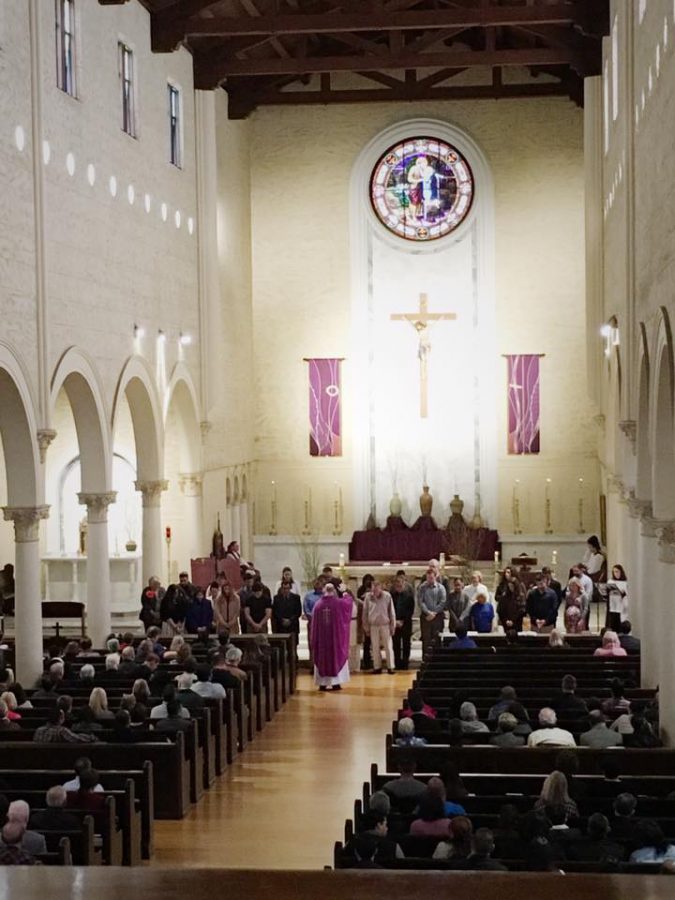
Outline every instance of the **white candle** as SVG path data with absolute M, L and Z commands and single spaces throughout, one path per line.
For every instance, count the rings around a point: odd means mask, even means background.
M 276 502 L 277 497 L 276 488 L 276 483 L 273 479 L 271 483 L 272 493 L 272 502 Z
M 495 551 L 494 556 L 494 560 L 495 564 L 498 564 L 500 561 L 500 555 L 499 551 Z
M 513 499 L 515 502 L 518 498 L 518 493 L 519 489 L 520 481 L 519 479 L 515 479 L 513 486 Z
M 546 500 L 550 500 L 550 498 L 551 478 L 547 478 L 545 484 L 545 498 Z
M 558 551 L 553 549 L 552 554 L 552 565 L 553 567 L 557 566 L 558 558 Z
M 339 557 L 339 564 L 340 568 L 344 568 L 345 562 L 345 554 L 340 552 Z

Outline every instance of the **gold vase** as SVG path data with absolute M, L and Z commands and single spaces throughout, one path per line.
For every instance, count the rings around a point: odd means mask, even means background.
M 422 494 L 420 496 L 420 508 L 422 516 L 430 516 L 432 511 L 433 503 L 433 498 L 429 491 L 429 486 L 424 485 Z

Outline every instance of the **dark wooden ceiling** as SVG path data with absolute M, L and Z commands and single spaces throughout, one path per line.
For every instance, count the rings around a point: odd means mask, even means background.
M 583 79 L 601 72 L 602 38 L 609 31 L 609 0 L 323 0 L 141 0 L 151 14 L 153 51 L 170 52 L 183 45 L 193 54 L 195 87 L 208 90 L 221 86 L 228 92 L 230 118 L 244 118 L 260 105 L 440 100 L 452 99 L 567 96 L 580 106 L 583 102 Z M 98 0 L 103 5 L 115 5 L 127 0 Z

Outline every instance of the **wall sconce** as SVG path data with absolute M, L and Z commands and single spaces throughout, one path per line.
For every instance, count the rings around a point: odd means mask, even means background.
M 602 326 L 600 330 L 600 333 L 605 343 L 605 347 L 604 351 L 607 358 L 610 357 L 612 347 L 618 347 L 620 344 L 620 332 L 615 319 L 614 322 L 607 323 Z

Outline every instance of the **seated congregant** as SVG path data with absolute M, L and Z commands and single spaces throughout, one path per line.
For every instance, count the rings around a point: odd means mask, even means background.
M 561 684 L 561 691 L 552 701 L 551 706 L 559 716 L 576 717 L 588 714 L 588 708 L 586 702 L 576 694 L 577 684 L 577 679 L 572 675 L 568 674 L 563 677 Z
M 46 792 L 45 801 L 46 808 L 32 813 L 29 822 L 30 827 L 36 831 L 79 831 L 81 827 L 81 822 L 79 818 L 65 809 L 67 798 L 67 792 L 60 784 L 52 787 Z
M 404 718 L 398 721 L 397 731 L 398 736 L 395 742 L 397 746 L 402 747 L 423 746 L 427 744 L 426 739 L 415 735 L 415 725 L 411 718 Z
M 617 633 L 608 629 L 603 635 L 602 640 L 602 646 L 598 648 L 594 651 L 594 656 L 611 657 L 627 656 L 627 651 L 621 646 Z
M 473 638 L 468 636 L 468 630 L 466 624 L 463 622 L 459 622 L 455 627 L 455 639 L 450 643 L 449 648 L 455 650 L 476 649 L 477 645 Z
M 465 864 L 465 868 L 476 871 L 508 871 L 507 867 L 497 860 L 492 858 L 495 847 L 493 832 L 486 828 L 480 828 L 474 833 L 472 853 L 468 857 Z
M 588 719 L 590 727 L 588 731 L 583 732 L 580 736 L 579 741 L 580 746 L 584 746 L 599 749 L 604 749 L 609 747 L 620 746 L 623 744 L 623 739 L 621 734 L 608 728 L 604 714 L 599 710 L 594 710 L 589 713 Z
M 32 855 L 39 855 L 47 852 L 46 842 L 44 836 L 33 830 L 28 830 L 28 824 L 30 816 L 30 808 L 28 803 L 24 800 L 15 800 L 9 804 L 7 815 L 7 822 L 11 824 L 15 824 L 24 829 L 23 835 L 21 839 L 21 849 Z
M 490 743 L 495 746 L 502 747 L 509 747 L 524 746 L 525 742 L 525 736 L 514 734 L 519 722 L 511 712 L 503 712 L 497 720 L 498 732 L 490 738 Z
M 468 701 L 461 703 L 460 712 L 460 716 L 462 731 L 464 733 L 469 734 L 489 731 L 488 726 L 479 720 L 477 710 L 475 705 Z
M 532 732 L 528 738 L 528 747 L 545 746 L 577 746 L 572 734 L 565 729 L 557 727 L 557 717 L 555 711 L 550 708 L 546 707 L 539 711 L 538 719 L 540 728 Z
M 411 753 L 401 753 L 399 759 L 399 767 L 400 777 L 386 782 L 383 786 L 383 790 L 396 801 L 410 801 L 418 799 L 426 791 L 426 787 L 425 783 L 415 778 L 415 760 Z
M 414 819 L 410 827 L 410 835 L 434 837 L 447 837 L 451 820 L 446 814 L 444 802 L 439 794 L 427 789 L 420 799 L 418 807 L 418 818 Z
M 632 634 L 632 623 L 628 620 L 621 622 L 619 629 L 619 641 L 621 646 L 628 652 L 639 652 L 641 645 L 640 639 L 636 637 Z

